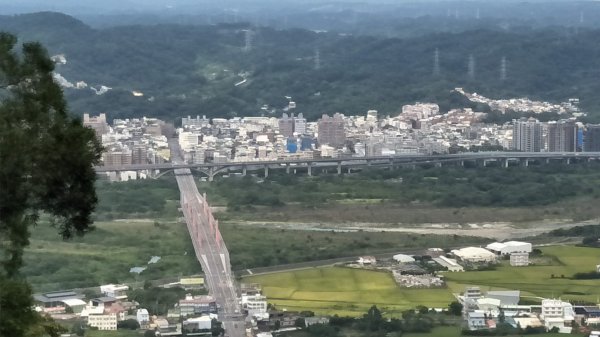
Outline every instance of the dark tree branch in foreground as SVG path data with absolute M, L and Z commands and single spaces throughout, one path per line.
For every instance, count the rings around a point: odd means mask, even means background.
M 20 84 L 5 88 L 6 93 L 0 99 L 0 336 L 30 336 L 57 335 L 58 331 L 52 323 L 32 312 L 31 290 L 19 274 L 24 249 L 29 243 L 30 229 L 37 224 L 40 212 L 51 217 L 51 222 L 64 238 L 84 234 L 93 228 L 91 214 L 97 202 L 94 186 L 95 174 L 93 167 L 100 159 L 101 147 L 92 130 L 83 126 L 79 120 L 69 116 L 61 88 L 53 80 L 52 73 L 54 66 L 45 49 L 39 43 L 25 43 L 20 52 L 15 51 L 17 38 L 9 34 L 0 33 L 0 77 L 11 83 Z

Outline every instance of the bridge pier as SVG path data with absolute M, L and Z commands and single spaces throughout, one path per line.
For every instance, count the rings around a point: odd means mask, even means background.
M 337 164 L 337 174 L 340 175 L 342 174 L 342 164 L 343 163 L 339 162 Z
M 521 165 L 525 167 L 528 167 L 529 165 L 529 159 L 527 158 L 525 158 L 521 160 Z
M 504 168 L 508 168 L 509 166 L 509 160 L 507 157 L 505 160 L 504 158 L 503 165 Z
M 566 158 L 565 161 L 565 162 L 568 166 L 571 162 L 571 158 Z
M 308 163 L 307 168 L 307 170 L 308 176 L 312 176 L 312 163 Z
M 269 169 L 268 165 L 264 165 L 264 178 L 267 178 L 269 174 Z
M 290 164 L 288 163 L 286 163 L 286 174 L 290 174 Z
M 214 180 L 214 167 L 210 166 L 212 167 L 209 167 L 208 176 L 208 180 L 209 182 L 213 182 Z
M 441 168 L 442 167 L 442 163 L 441 162 L 437 162 L 433 165 L 437 168 Z
M 242 165 L 242 176 L 246 176 L 247 174 L 247 167 L 246 165 Z

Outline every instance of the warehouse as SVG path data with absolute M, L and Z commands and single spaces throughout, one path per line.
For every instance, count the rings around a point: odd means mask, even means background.
M 496 258 L 496 255 L 488 250 L 478 247 L 468 247 L 456 250 L 452 250 L 451 253 L 453 254 L 461 260 L 465 262 L 473 263 L 490 262 L 495 262 Z
M 496 242 L 488 245 L 486 248 L 491 251 L 499 255 L 509 255 L 513 253 L 532 253 L 532 247 L 531 243 L 515 241 L 509 241 L 504 243 Z

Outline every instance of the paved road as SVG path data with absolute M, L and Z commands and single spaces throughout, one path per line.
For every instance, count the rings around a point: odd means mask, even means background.
M 244 318 L 241 311 L 237 289 L 231 269 L 229 254 L 218 228 L 218 223 L 214 218 L 206 201 L 200 194 L 189 169 L 176 169 L 175 173 L 181 196 L 181 206 L 193 244 L 196 256 L 200 263 L 205 274 L 205 279 L 210 293 L 216 300 L 219 307 L 219 319 L 223 322 L 226 336 L 233 337 L 241 337 L 245 336 Z M 174 164 L 179 161 L 175 155 Z

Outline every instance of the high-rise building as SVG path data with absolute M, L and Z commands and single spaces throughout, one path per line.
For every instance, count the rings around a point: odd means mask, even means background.
M 548 152 L 576 152 L 577 148 L 577 126 L 574 121 L 560 120 L 560 121 L 548 123 Z
M 148 161 L 148 149 L 146 145 L 142 144 L 137 144 L 133 146 L 132 153 L 132 164 L 146 164 Z
M 282 118 L 280 118 L 278 122 L 279 126 L 279 131 L 283 136 L 287 138 L 291 137 L 295 133 L 301 135 L 306 133 L 306 120 L 300 112 L 296 118 L 293 113 L 289 116 L 287 113 L 283 113 Z
M 279 131 L 283 136 L 287 138 L 292 136 L 294 131 L 294 118 L 292 113 L 291 118 L 287 113 L 283 113 L 282 118 L 279 119 Z
M 108 126 L 106 118 L 106 114 L 102 113 L 98 116 L 92 117 L 86 112 L 83 117 L 83 125 L 92 128 L 96 133 L 97 138 L 100 140 L 102 139 L 102 135 L 108 132 Z
M 518 151 L 529 152 L 540 152 L 543 146 L 542 137 L 542 123 L 535 119 L 529 118 L 530 119 L 513 120 L 513 149 Z
M 318 141 L 320 145 L 329 145 L 335 147 L 340 147 L 344 145 L 346 140 L 343 115 L 337 113 L 332 117 L 328 117 L 330 116 L 324 114 L 318 122 Z
M 584 151 L 589 152 L 600 152 L 600 124 L 587 124 L 584 134 Z

